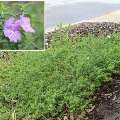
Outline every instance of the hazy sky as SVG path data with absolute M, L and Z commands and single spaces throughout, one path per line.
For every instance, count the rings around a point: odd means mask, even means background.
M 111 3 L 115 3 L 119 4 L 120 2 L 120 0 L 45 0 L 46 3 L 52 3 L 53 4 L 59 2 L 57 3 L 62 2 L 69 2 L 67 3 L 72 2 L 74 2 L 72 1 L 77 2 L 100 2 Z
M 98 2 L 107 3 L 111 3 L 120 4 L 120 0 L 45 0 L 46 5 L 46 9 L 50 7 L 53 7 L 58 5 L 62 5 L 75 3 L 80 2 Z
M 113 3 L 120 3 L 120 0 L 79 0 L 81 3 L 81 1 L 84 2 L 100 2 Z

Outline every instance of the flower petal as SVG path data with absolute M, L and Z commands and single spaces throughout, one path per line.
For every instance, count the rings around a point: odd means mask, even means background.
M 15 23 L 12 25 L 12 29 L 15 30 L 19 30 L 21 27 L 21 25 L 17 23 Z
M 14 22 L 14 18 L 10 18 L 7 20 L 6 21 L 4 25 L 4 27 L 6 27 L 11 26 Z
M 31 32 L 35 33 L 35 31 L 30 25 L 30 24 L 26 25 L 21 25 L 22 28 L 27 32 Z
M 11 41 L 16 42 L 20 40 L 21 38 L 21 33 L 18 31 L 16 31 L 12 30 L 11 32 L 10 30 L 8 37 L 10 40 Z
M 24 17 L 24 14 L 20 15 L 20 20 L 16 21 L 16 22 L 20 24 L 23 29 L 27 32 L 31 32 L 35 33 L 35 30 L 31 27 L 30 22 L 30 18 Z
M 14 23 L 14 18 L 9 18 L 5 23 L 3 26 L 4 26 L 4 34 L 6 38 L 7 36 L 10 40 L 11 41 L 16 42 L 21 39 L 21 33 L 18 31 L 21 27 L 21 25 L 17 23 Z
M 4 33 L 5 37 L 8 37 L 9 31 L 9 29 L 4 29 Z

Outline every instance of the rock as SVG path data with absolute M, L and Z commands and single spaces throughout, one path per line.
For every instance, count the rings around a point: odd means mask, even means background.
M 109 22 L 104 22 L 100 23 L 96 22 L 93 23 L 89 22 L 82 22 L 84 23 L 80 23 L 71 28 L 67 29 L 67 30 L 63 28 L 60 30 L 56 30 L 52 32 L 49 32 L 49 33 L 45 35 L 45 39 L 47 39 L 46 44 L 45 42 L 45 46 L 49 46 L 51 43 L 52 35 L 57 34 L 55 33 L 59 33 L 59 35 L 62 34 L 68 33 L 69 38 L 72 36 L 74 36 L 74 34 L 81 36 L 79 37 L 84 37 L 90 35 L 88 34 L 92 34 L 96 37 L 98 37 L 102 35 L 107 36 L 113 33 L 117 33 L 120 32 L 120 25 L 119 23 Z M 58 36 L 59 38 L 61 37 L 59 36 Z

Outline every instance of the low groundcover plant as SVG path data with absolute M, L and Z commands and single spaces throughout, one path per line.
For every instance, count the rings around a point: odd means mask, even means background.
M 116 74 L 120 73 L 120 55 L 119 34 L 112 34 L 109 38 L 102 36 L 98 38 L 94 38 L 91 34 L 89 37 L 85 37 L 80 40 L 80 37 L 75 35 L 71 38 L 68 38 L 68 33 L 63 34 L 62 33 L 58 39 L 58 33 L 52 36 L 52 43 L 46 51 L 42 52 L 19 52 L 16 57 L 9 62 L 1 61 L 0 64 L 1 65 L 0 70 L 0 116 L 0 120 L 8 120 L 13 112 L 16 114 L 16 120 L 24 119 L 33 120 L 47 119 L 51 120 L 53 118 L 60 119 L 67 113 L 73 114 L 75 116 L 81 118 L 85 115 L 84 112 L 86 108 L 91 108 L 91 101 L 94 101 L 95 99 L 94 93 L 96 89 L 98 89 L 102 82 L 111 81 L 112 79 L 111 77 L 112 73 Z

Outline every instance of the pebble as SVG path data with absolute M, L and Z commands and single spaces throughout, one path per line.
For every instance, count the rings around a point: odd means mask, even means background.
M 96 37 L 98 37 L 102 35 L 107 36 L 109 38 L 110 38 L 110 34 L 115 33 L 116 33 L 120 32 L 120 23 L 108 22 L 104 22 L 100 23 L 96 22 L 90 23 L 92 22 L 82 22 L 84 23 L 80 23 L 76 25 L 71 28 L 67 29 L 62 28 L 59 32 L 59 30 L 56 30 L 52 32 L 50 32 L 45 35 L 45 39 L 47 39 L 46 44 L 45 42 L 45 46 L 50 46 L 52 39 L 52 35 L 58 33 L 59 38 L 60 38 L 60 34 L 63 34 L 68 33 L 68 36 L 69 38 L 75 34 L 79 35 L 81 38 L 90 35 L 88 34 L 92 34 Z

